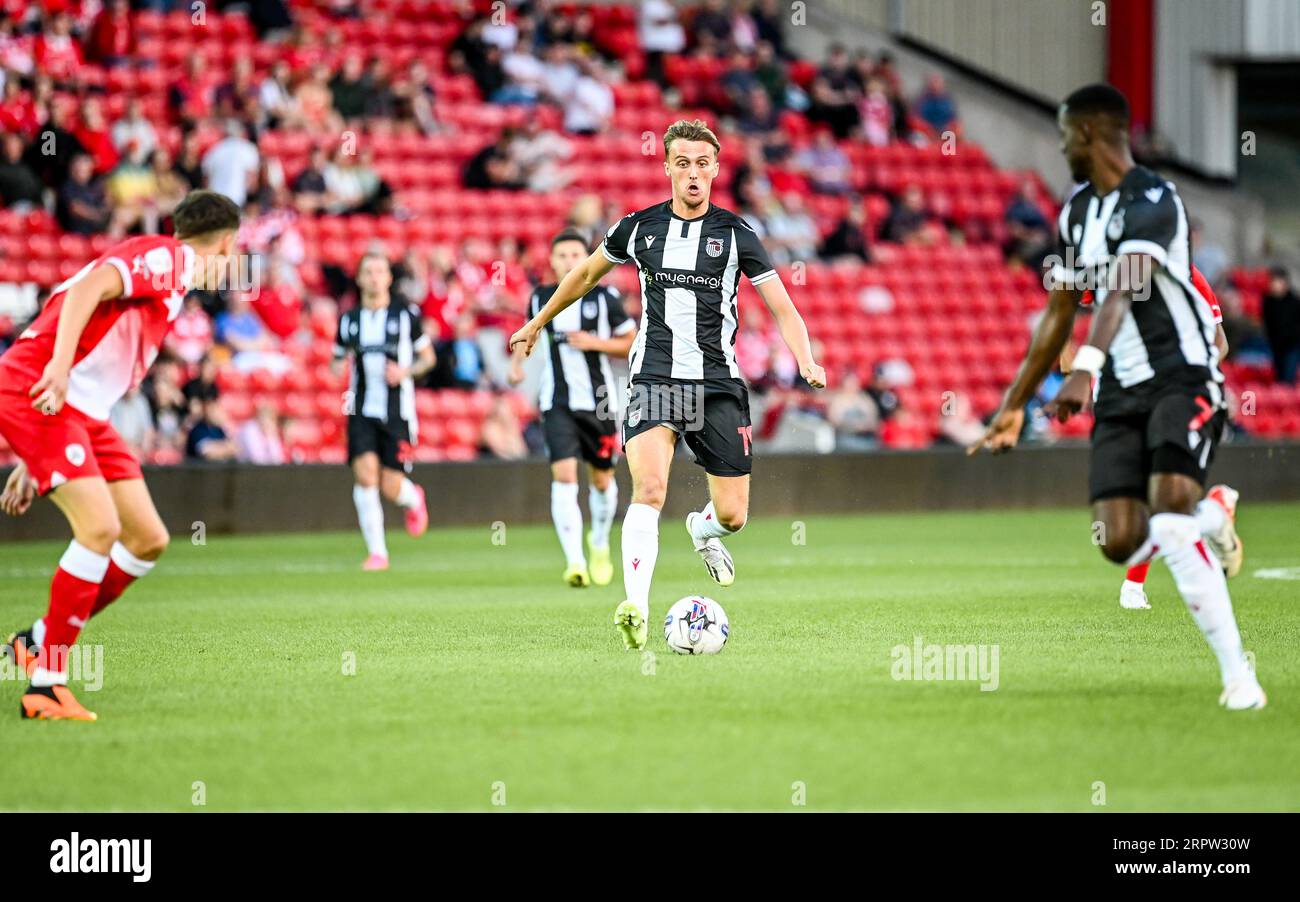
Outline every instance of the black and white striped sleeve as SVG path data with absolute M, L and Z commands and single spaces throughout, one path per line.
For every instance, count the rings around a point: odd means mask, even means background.
M 634 213 L 629 213 L 609 228 L 601 245 L 602 250 L 607 258 L 613 263 L 626 263 L 629 259 L 629 245 L 635 232 L 638 216 Z
M 409 327 L 412 338 L 412 345 L 414 353 L 418 354 L 432 344 L 432 339 L 424 330 L 422 316 L 419 308 L 412 304 L 407 304 L 406 313 L 409 318 Z
M 637 326 L 635 321 L 625 312 L 620 292 L 612 287 L 605 287 L 605 299 L 608 321 L 612 335 L 622 335 L 635 330 Z
M 1179 204 L 1173 190 L 1167 185 L 1151 188 L 1137 195 L 1123 210 L 1123 229 L 1115 253 L 1117 258 L 1130 254 L 1143 254 L 1151 256 L 1161 267 L 1167 264 L 1169 250 L 1179 233 L 1182 218 Z
M 337 325 L 334 345 L 333 350 L 333 356 L 335 360 L 342 360 L 348 355 L 347 336 L 346 332 L 348 320 L 347 313 L 345 312 L 340 314 L 339 320 Z
M 777 277 L 777 273 L 764 246 L 755 232 L 742 224 L 734 233 L 737 244 L 739 265 L 742 272 L 755 287 Z
M 1071 232 L 1072 224 L 1075 220 L 1074 201 L 1086 185 L 1081 185 L 1076 187 L 1063 204 L 1058 218 L 1057 240 L 1052 261 L 1051 278 L 1054 285 L 1061 288 L 1074 289 L 1082 283 L 1083 269 L 1079 264 L 1078 253 Z

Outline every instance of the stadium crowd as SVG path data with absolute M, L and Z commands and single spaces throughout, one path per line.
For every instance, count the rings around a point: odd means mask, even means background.
M 454 135 L 458 125 L 439 118 L 434 72 L 422 58 L 397 67 L 381 53 L 347 45 L 333 27 L 317 34 L 299 26 L 296 7 L 274 0 L 240 3 L 259 39 L 277 45 L 274 61 L 262 70 L 241 56 L 226 70 L 189 55 L 161 110 L 132 95 L 120 104 L 87 72 L 137 66 L 136 12 L 191 11 L 175 0 L 0 0 L 0 203 L 10 211 L 49 210 L 67 235 L 119 237 L 165 229 L 171 209 L 194 186 L 217 189 L 244 207 L 241 237 L 255 289 L 192 293 L 145 385 L 122 401 L 112 416 L 121 433 L 150 460 L 206 459 L 277 463 L 289 459 L 293 412 L 262 401 L 235 422 L 220 402 L 222 372 L 283 374 L 331 333 L 340 308 L 356 302 L 348 266 L 310 258 L 307 221 L 360 214 L 411 219 L 419 216 L 376 164 L 372 142 L 356 141 L 357 133 Z M 786 38 L 784 8 L 774 0 L 708 0 L 688 11 L 665 0 L 642 0 L 635 8 L 634 45 L 600 35 L 593 12 L 544 2 L 512 3 L 504 18 L 484 4 L 454 2 L 455 26 L 443 60 L 446 73 L 471 78 L 480 102 L 528 111 L 471 155 L 459 175 L 464 189 L 571 194 L 566 221 L 596 238 L 627 211 L 584 187 L 573 139 L 611 130 L 619 91 L 635 78 L 655 83 L 666 107 L 710 110 L 744 145 L 730 153 L 726 191 L 781 266 L 819 260 L 831 265 L 869 265 L 881 244 L 928 247 L 996 240 L 1010 265 L 1036 269 L 1051 250 L 1054 206 L 1040 179 L 1027 177 L 993 225 L 943 216 L 918 184 L 901 184 L 889 199 L 859 193 L 849 147 L 929 144 L 962 132 L 957 103 L 939 75 L 930 76 L 919 96 L 906 97 L 892 57 L 834 45 L 820 65 L 795 57 Z M 432 243 L 394 256 L 396 294 L 419 307 L 439 358 L 423 386 L 496 392 L 473 443 L 484 456 L 517 457 L 540 451 L 540 436 L 524 405 L 507 401 L 505 337 L 518 325 L 531 287 L 551 275 L 535 241 L 469 239 Z M 765 314 L 751 305 L 743 308 L 737 359 L 761 400 L 755 437 L 770 439 L 808 427 L 824 449 L 923 448 L 936 438 L 962 444 L 978 434 L 980 419 L 969 400 L 959 398 L 937 421 L 900 400 L 915 375 L 906 359 L 873 360 L 867 370 L 848 368 L 826 397 L 811 396 Z M 1300 360 L 1300 303 L 1284 270 L 1270 275 L 1258 316 L 1245 308 L 1222 249 L 1197 245 L 1197 262 L 1220 290 L 1234 357 L 1293 383 Z M 310 135 L 306 165 L 293 171 L 261 139 L 274 129 Z M 314 8 L 340 23 L 365 17 L 365 2 L 329 0 Z M 823 197 L 843 199 L 843 213 L 827 226 L 812 210 Z M 23 325 L 0 312 L 0 349 Z

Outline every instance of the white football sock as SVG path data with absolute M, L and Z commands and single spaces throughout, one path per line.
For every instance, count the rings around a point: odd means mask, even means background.
M 1202 535 L 1209 536 L 1217 534 L 1223 527 L 1227 516 L 1223 508 L 1215 502 L 1208 499 L 1202 499 L 1196 507 L 1194 517 Z
M 38 646 L 43 646 L 46 632 L 46 626 L 44 617 L 40 617 L 33 623 L 32 630 L 33 642 Z
M 603 491 L 592 485 L 589 491 L 589 502 L 592 524 L 592 543 L 594 547 L 603 547 L 608 545 L 611 528 L 618 504 L 618 483 L 611 477 L 608 487 Z
M 31 686 L 36 687 L 48 687 L 58 685 L 66 686 L 68 679 L 66 672 L 58 672 L 49 670 L 43 667 L 37 666 L 32 672 L 30 680 Z
M 367 488 L 354 484 L 353 497 L 358 516 L 359 525 L 369 554 L 388 558 L 384 531 L 383 514 L 379 488 L 375 487 Z
M 720 522 L 712 501 L 711 500 L 693 521 L 692 526 L 692 533 L 697 549 L 703 546 L 709 539 L 725 537 L 739 531 L 729 529 Z
M 578 501 L 579 486 L 576 482 L 570 483 L 553 481 L 551 485 L 551 510 L 554 526 L 568 564 L 585 566 L 582 537 L 583 521 L 582 514 Z
M 1201 538 L 1201 533 L 1196 517 L 1162 512 L 1150 518 L 1151 538 L 1159 548 L 1158 555 L 1168 566 L 1179 592 L 1193 617 L 1219 661 L 1222 679 L 1225 686 L 1248 675 L 1249 671 L 1226 583 L 1220 563 Z
M 409 478 L 403 477 L 400 489 L 394 503 L 398 506 L 404 509 L 410 508 L 417 505 L 420 497 L 416 486 Z
M 627 510 L 621 531 L 624 582 L 627 600 L 633 603 L 647 621 L 649 616 L 649 593 L 659 545 L 659 510 L 645 504 L 631 503 Z

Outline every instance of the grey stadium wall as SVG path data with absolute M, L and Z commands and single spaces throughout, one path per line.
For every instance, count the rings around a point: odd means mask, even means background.
M 959 449 L 896 453 L 764 456 L 756 460 L 752 515 L 794 517 L 823 514 L 1076 506 L 1082 511 L 1086 503 L 1087 447 L 1024 448 L 1006 456 L 966 458 Z M 146 469 L 146 476 L 160 512 L 175 537 L 191 536 L 198 525 L 211 534 L 284 532 L 355 529 L 349 470 L 342 466 L 307 465 L 278 467 L 194 465 Z M 550 495 L 548 467 L 542 462 L 485 462 L 417 465 L 413 476 L 428 492 L 431 526 L 549 523 Z M 1221 448 L 1211 477 L 1238 487 L 1247 501 L 1300 500 L 1300 444 L 1239 444 Z M 41 501 L 23 518 L 0 517 L 0 542 L 66 538 L 68 529 L 52 504 Z M 701 504 L 707 490 L 703 470 L 688 460 L 677 459 L 664 515 L 678 518 Z M 626 467 L 619 467 L 622 506 L 630 498 Z M 397 528 L 401 520 L 390 516 L 389 525 Z

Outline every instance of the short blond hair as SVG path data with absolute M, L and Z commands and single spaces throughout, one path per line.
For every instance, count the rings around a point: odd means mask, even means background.
M 679 139 L 693 141 L 703 141 L 712 145 L 715 150 L 715 157 L 720 155 L 720 143 L 714 132 L 710 129 L 705 121 L 699 119 L 689 120 L 682 119 L 673 123 L 664 133 L 663 140 L 665 159 L 669 157 L 672 141 Z

